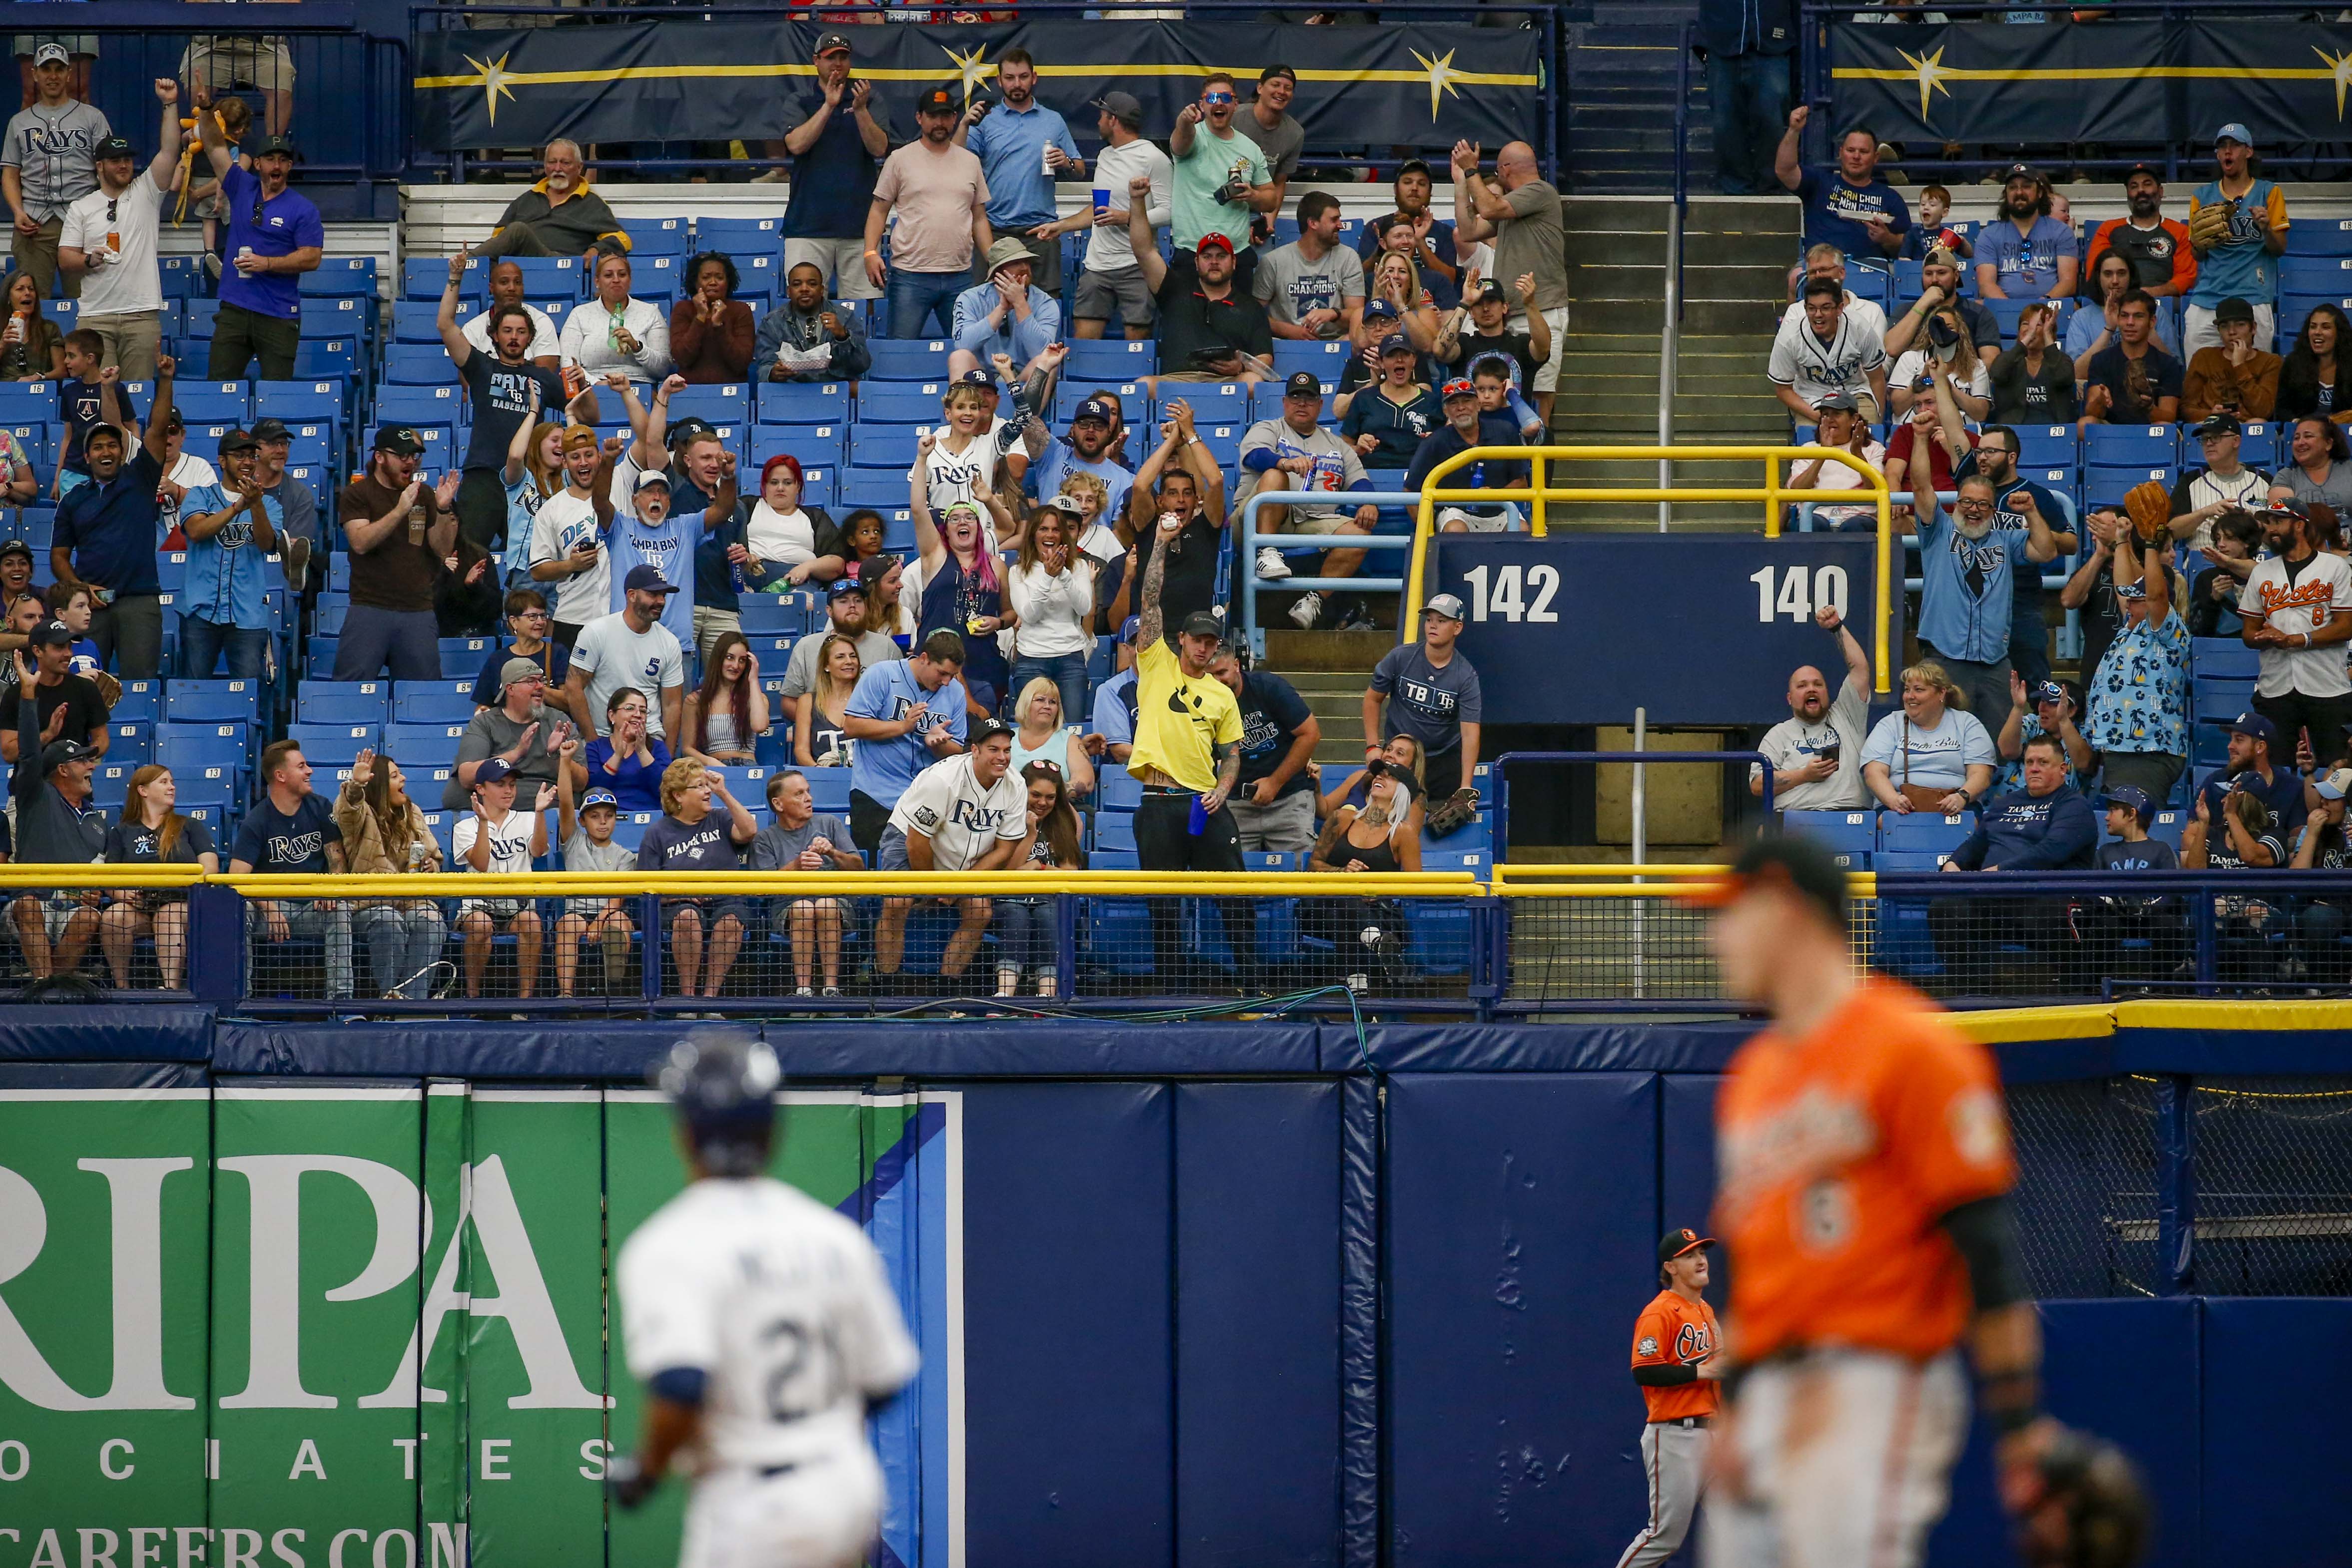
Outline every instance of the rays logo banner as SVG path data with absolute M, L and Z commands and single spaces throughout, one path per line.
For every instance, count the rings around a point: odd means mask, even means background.
M 850 26 L 854 76 L 874 82 L 896 142 L 914 135 L 913 99 L 936 85 L 971 96 L 993 86 L 997 59 L 1016 45 L 1035 57 L 1039 98 L 1090 137 L 1095 117 L 1085 106 L 1112 89 L 1132 93 L 1143 106 L 1146 135 L 1163 137 L 1212 69 L 1252 82 L 1267 64 L 1291 64 L 1299 80 L 1291 113 L 1305 125 L 1309 141 L 1444 146 L 1465 138 L 1487 149 L 1527 136 L 1540 120 L 1539 35 L 1533 31 L 1388 23 L 1374 28 L 1126 20 L 1092 26 L 1055 17 L 1036 24 Z M 586 141 L 780 140 L 797 119 L 795 105 L 814 89 L 814 45 L 824 27 L 793 24 L 679 22 L 426 33 L 417 36 L 415 121 L 418 145 L 435 151 L 540 143 L 564 135 Z
M 0 1561 L 14 1568 L 61 1568 L 100 1561 L 168 1568 L 573 1568 L 676 1560 L 684 1489 L 669 1484 L 639 1513 L 608 1512 L 601 1482 L 608 1458 L 635 1448 L 641 1396 L 619 1362 L 620 1305 L 608 1291 L 606 1260 L 683 1182 L 667 1104 L 650 1091 L 480 1088 L 439 1084 L 0 1091 Z M 961 1510 L 961 1095 L 787 1092 L 773 1174 L 860 1221 L 878 1247 L 923 1358 L 917 1382 L 874 1430 L 891 1498 L 877 1568 L 924 1568 L 959 1560 Z
M 2352 78 L 2352 26 L 2266 16 L 2246 20 L 2011 24 L 1839 24 L 1831 29 L 1833 114 L 1838 126 L 1865 124 L 1884 139 L 1932 138 L 1995 143 L 2098 141 L 2210 143 L 2216 128 L 2232 120 L 2248 126 L 2258 147 L 2344 139 Z

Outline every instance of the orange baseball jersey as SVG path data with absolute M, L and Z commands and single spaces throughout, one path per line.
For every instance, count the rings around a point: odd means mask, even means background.
M 1905 986 L 1870 979 L 1829 1019 L 1802 1039 L 1761 1032 L 1737 1053 L 1717 1100 L 1720 1181 L 1714 1227 L 1738 1266 L 1730 1308 L 1743 1363 L 1787 1347 L 1835 1343 L 1925 1359 L 1952 1346 L 1965 1327 L 1971 1305 L 1963 1260 L 1938 1221 L 1958 1205 L 2008 1192 L 2015 1173 L 1996 1068 L 1989 1051 L 1965 1038 L 1930 1002 Z
M 1649 1365 L 1696 1364 L 1719 1348 L 1720 1336 L 1713 1310 L 1704 1300 L 1693 1305 L 1671 1289 L 1665 1289 L 1645 1307 L 1637 1321 L 1631 1364 L 1635 1370 Z M 1663 1386 L 1642 1385 L 1651 1422 L 1715 1415 L 1718 1407 L 1718 1381 L 1704 1378 L 1692 1383 Z

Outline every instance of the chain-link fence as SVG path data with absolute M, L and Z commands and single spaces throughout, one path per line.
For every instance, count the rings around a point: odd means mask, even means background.
M 1663 889 L 1654 892 L 1612 891 L 1606 896 L 1529 896 L 1507 899 L 1504 916 L 1508 922 L 1509 1000 L 1516 1004 L 1589 1003 L 1630 1000 L 1717 1000 L 1723 996 L 1720 977 L 1706 942 L 1707 912 L 1683 903 Z
M 2019 1171 L 2016 1206 L 2021 1249 L 2030 1283 L 2037 1299 L 2105 1297 L 2158 1294 L 2158 1083 L 2147 1077 L 2117 1077 L 2100 1080 L 2011 1085 L 2007 1093 Z
M 2320 1078 L 2200 1078 L 2190 1090 L 2195 1181 L 2195 1289 L 2208 1294 L 2342 1296 L 2352 1292 L 2352 1076 Z

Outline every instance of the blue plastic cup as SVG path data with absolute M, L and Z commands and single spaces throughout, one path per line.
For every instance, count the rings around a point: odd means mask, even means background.
M 1208 821 L 1208 813 L 1205 808 L 1204 797 L 1195 794 L 1192 800 L 1188 826 L 1188 833 L 1192 836 L 1200 836 L 1204 833 Z

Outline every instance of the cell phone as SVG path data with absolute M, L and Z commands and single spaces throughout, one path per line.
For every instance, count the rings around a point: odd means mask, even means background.
M 1836 743 L 1817 749 L 1816 756 L 1834 765 L 1840 760 L 1841 747 Z

